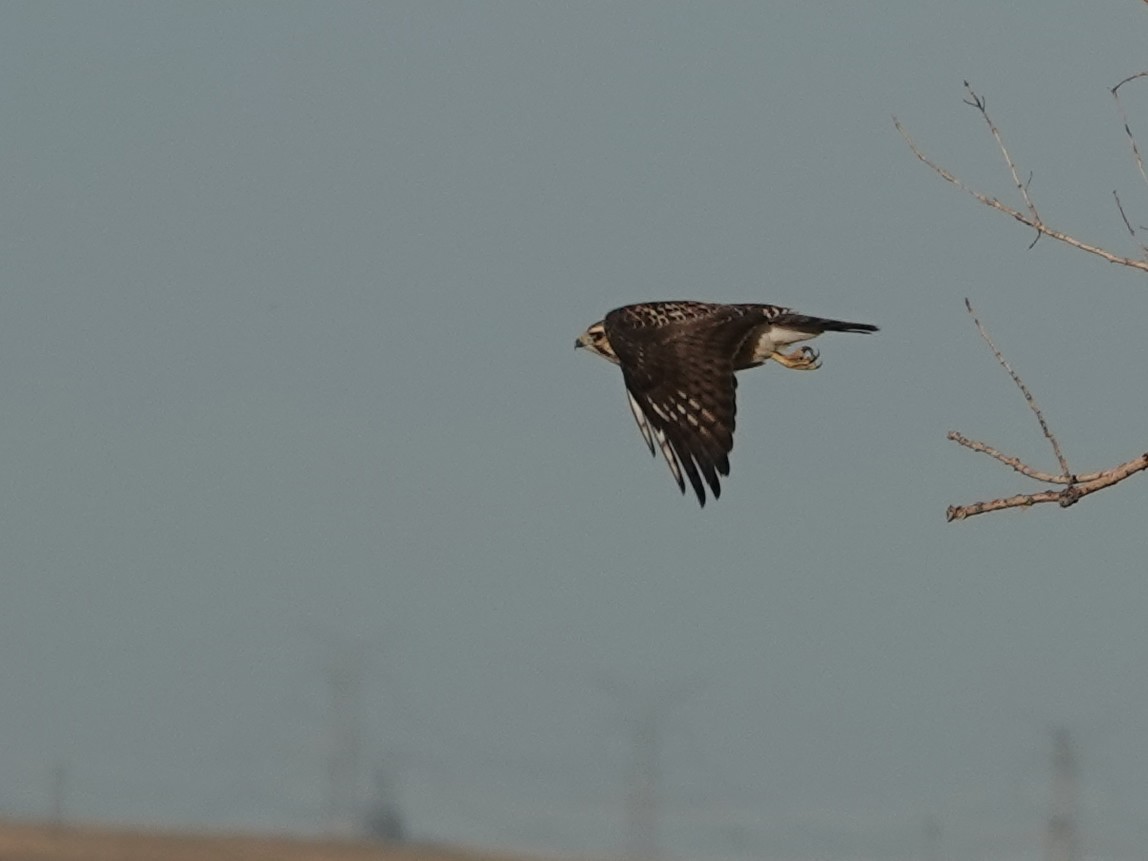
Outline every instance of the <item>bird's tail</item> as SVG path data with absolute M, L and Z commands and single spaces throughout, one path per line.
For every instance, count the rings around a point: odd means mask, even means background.
M 795 314 L 788 315 L 782 319 L 774 321 L 774 325 L 779 325 L 792 330 L 814 334 L 830 331 L 862 333 L 869 333 L 879 331 L 878 327 L 870 324 L 857 323 Z

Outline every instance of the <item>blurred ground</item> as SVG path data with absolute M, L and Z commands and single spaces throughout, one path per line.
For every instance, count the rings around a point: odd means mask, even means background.
M 398 846 L 376 843 L 306 839 L 270 836 L 198 833 L 72 825 L 62 827 L 33 823 L 23 823 L 0 820 L 0 860 L 5 861 L 176 861 L 505 861 L 513 856 L 472 853 L 443 847 L 410 845 Z

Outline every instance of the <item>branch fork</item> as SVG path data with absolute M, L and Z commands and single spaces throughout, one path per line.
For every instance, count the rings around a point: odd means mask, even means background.
M 954 431 L 947 435 L 948 439 L 969 450 L 986 455 L 1027 477 L 1054 487 L 1045 490 L 948 507 L 947 518 L 949 522 L 999 510 L 1052 503 L 1067 509 L 1087 496 L 1116 484 L 1137 473 L 1148 470 L 1148 452 L 1105 470 L 1083 474 L 1072 472 L 1060 444 L 1027 386 L 998 348 L 966 297 L 965 305 L 981 337 L 1021 392 L 1052 449 L 1060 469 L 1058 474 L 1037 469 L 987 444 Z M 1112 263 L 1148 273 L 1148 246 L 1141 244 L 1143 259 L 1130 258 L 1079 240 L 1048 225 L 1040 215 L 1029 191 L 1031 175 L 1024 181 L 997 127 L 988 114 L 985 98 L 976 93 L 966 81 L 966 103 L 980 113 L 997 145 L 1023 203 L 1023 209 L 1003 202 L 974 189 L 924 154 L 894 116 L 893 123 L 915 156 L 943 179 L 989 208 L 1002 212 L 1036 231 L 1031 247 L 1044 235 Z M 1130 82 L 1148 77 L 1147 71 L 1127 77 L 1110 90 L 1121 114 L 1137 169 L 1147 184 L 1148 173 L 1118 94 L 1121 87 Z M 1118 211 L 1131 236 L 1136 234 L 1117 193 L 1113 192 Z

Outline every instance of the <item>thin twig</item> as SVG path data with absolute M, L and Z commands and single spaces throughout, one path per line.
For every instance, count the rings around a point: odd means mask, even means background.
M 1125 84 L 1140 78 L 1148 77 L 1148 70 L 1127 77 L 1110 89 L 1115 101 L 1123 122 L 1125 132 L 1129 139 L 1133 155 L 1138 169 L 1144 181 L 1148 184 L 1148 175 L 1140 151 L 1123 106 L 1119 99 L 1118 90 Z
M 1022 393 L 1026 401 L 1036 417 L 1044 435 L 1050 443 L 1061 468 L 1063 478 L 1068 479 L 1070 484 L 1072 475 L 1057 438 L 1051 431 L 1040 409 L 1030 391 L 996 346 L 991 337 L 977 316 L 968 297 L 965 301 L 967 311 L 971 315 L 980 335 L 993 353 L 998 362 L 1008 373 Z
M 1148 452 L 1123 464 L 1102 472 L 1093 480 L 1069 485 L 1061 490 L 1052 490 L 1029 494 L 1024 494 L 965 505 L 951 506 L 947 509 L 947 520 L 950 522 L 989 512 L 1011 508 L 1028 507 L 1038 504 L 1056 502 L 1063 508 L 1067 508 L 1086 496 L 1116 484 L 1134 474 L 1148 469 Z
M 983 204 L 1008 215 L 1017 221 L 1051 238 L 1083 251 L 1100 257 L 1109 262 L 1148 272 L 1148 261 L 1129 258 L 1115 254 L 1103 248 L 1084 242 L 1051 227 L 1042 221 L 1033 220 L 1032 216 L 971 188 L 950 172 L 934 162 L 921 151 L 895 116 L 893 123 L 916 157 L 946 181 L 973 197 Z
M 1118 210 L 1127 229 L 1133 239 L 1136 239 L 1136 230 L 1131 223 L 1127 216 L 1117 191 L 1113 189 L 1113 194 Z M 1148 246 L 1142 242 L 1138 242 L 1144 259 L 1148 260 Z
M 989 116 L 985 99 L 975 93 L 967 81 L 963 81 L 969 97 L 963 101 L 978 110 L 985 121 L 1003 156 L 1011 174 L 1015 185 L 1020 192 L 1033 221 L 1039 225 L 1042 221 L 1028 192 L 1028 185 L 1020 180 L 1017 168 L 1006 147 L 999 131 Z M 1038 230 L 1037 240 L 1040 235 Z
M 1128 219 L 1121 202 L 1117 191 L 1113 190 L 1114 198 L 1120 214 L 1129 232 L 1131 237 L 1135 238 L 1135 230 Z
M 1029 466 L 1016 457 L 1004 454 L 997 449 L 982 442 L 968 438 L 956 431 L 952 431 L 947 434 L 947 438 L 972 451 L 985 454 L 1006 465 L 1023 475 L 1045 483 L 1066 485 L 1075 483 L 1092 481 L 1100 477 L 1103 473 L 1097 472 L 1085 474 L 1076 474 L 1068 476 L 1051 474 Z

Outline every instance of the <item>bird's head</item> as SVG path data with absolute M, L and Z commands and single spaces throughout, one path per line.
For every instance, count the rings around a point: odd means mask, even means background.
M 591 326 L 576 339 L 575 348 L 584 348 L 616 364 L 619 360 L 607 336 L 603 322 L 599 321 Z

